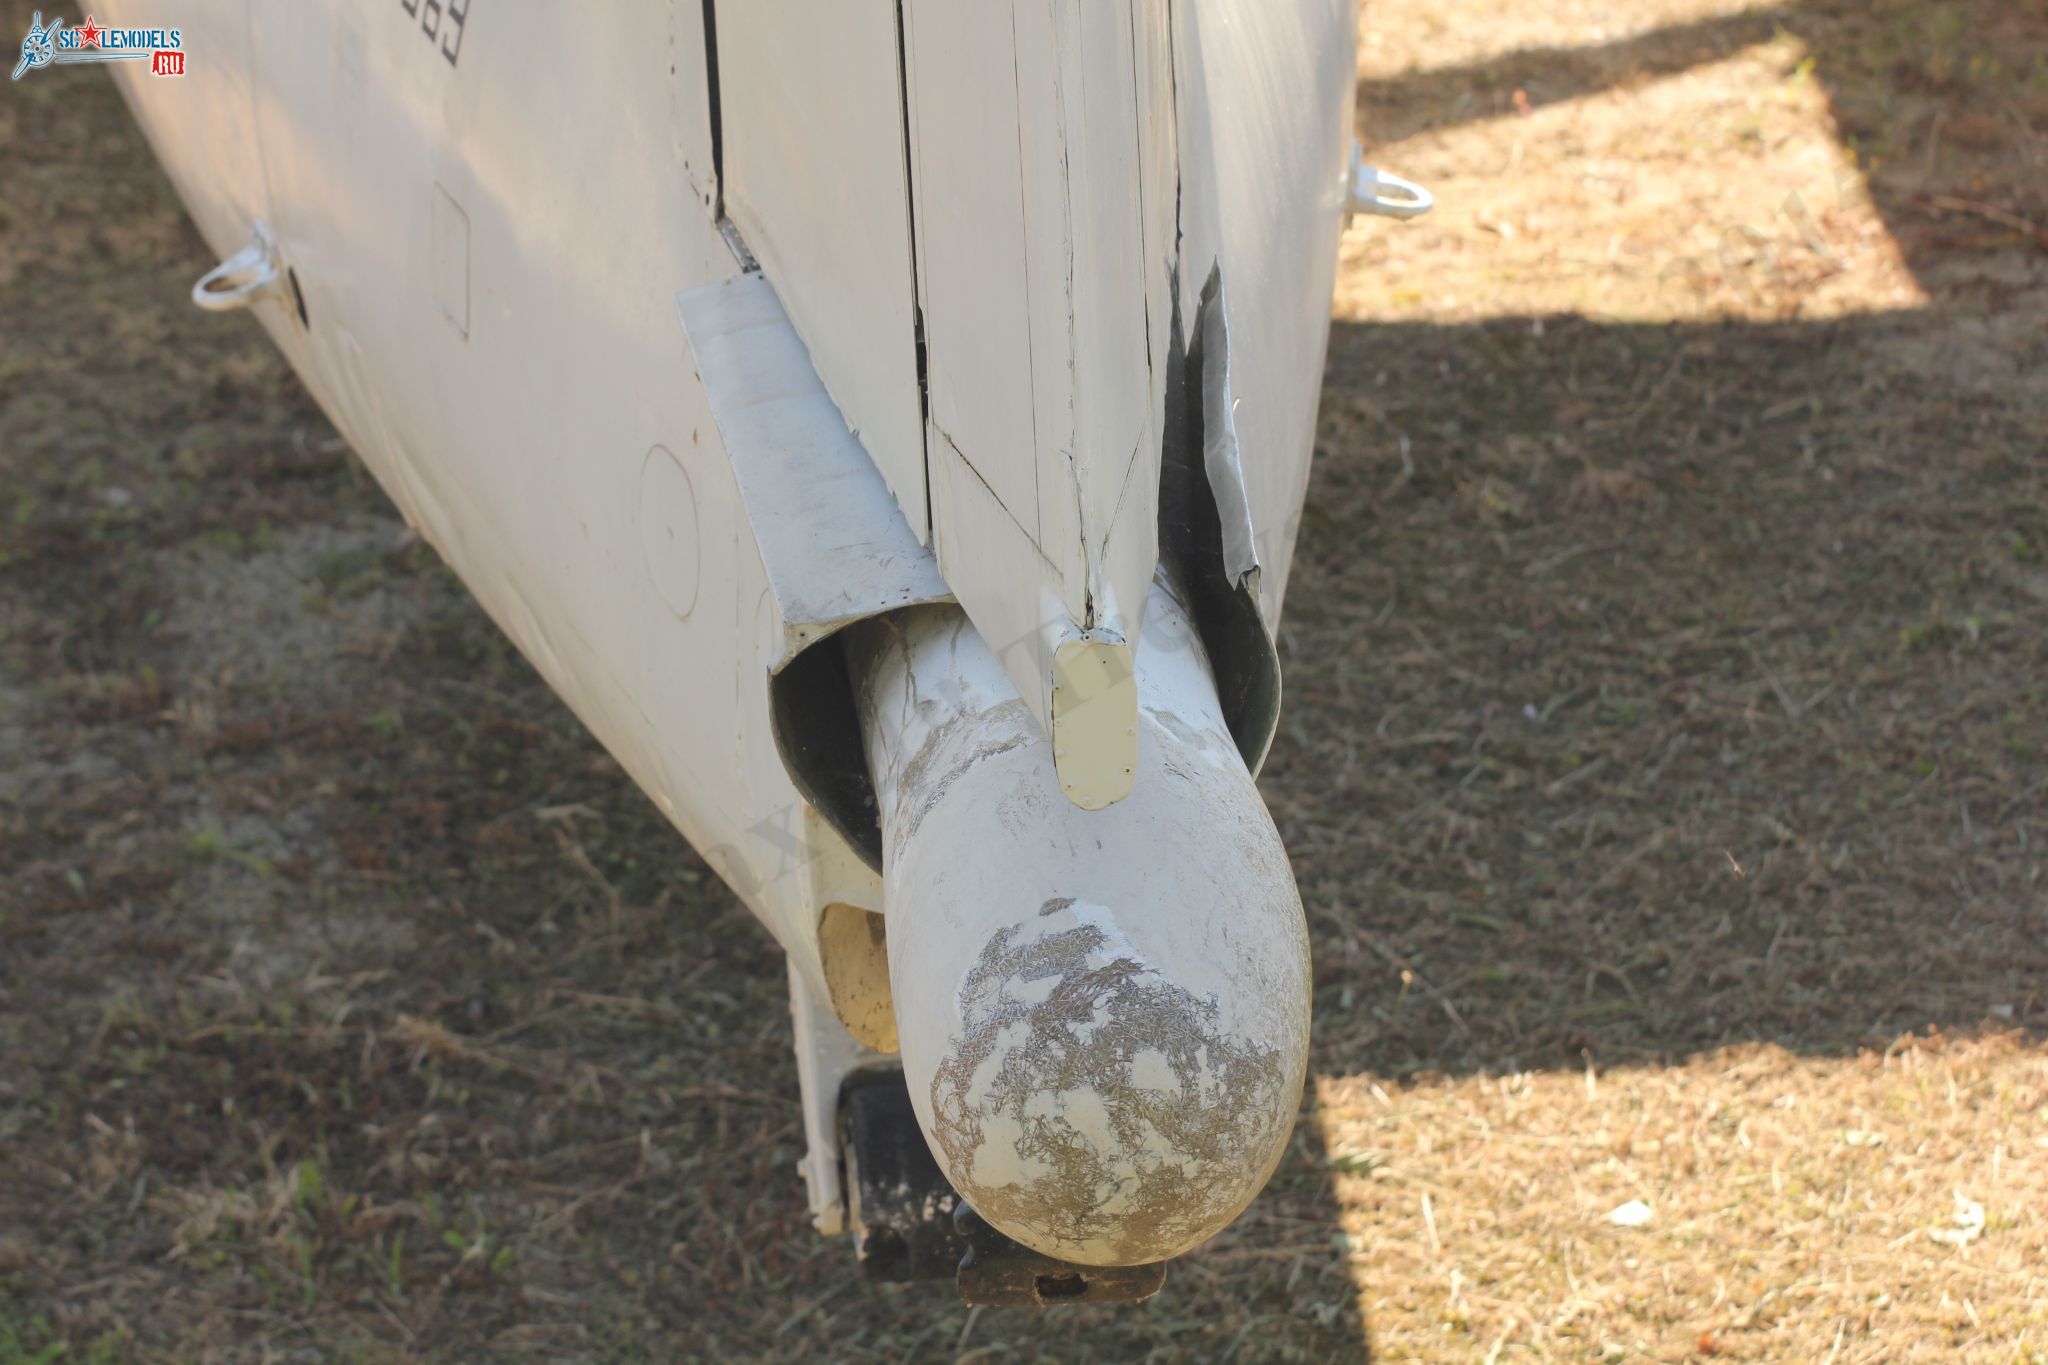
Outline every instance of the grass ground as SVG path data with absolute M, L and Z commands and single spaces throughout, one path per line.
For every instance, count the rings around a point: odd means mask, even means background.
M 108 87 L 84 73 L 40 73 L 0 99 L 0 1360 L 1276 1359 L 2048 1360 L 2048 629 L 2048 244 L 2048 12 L 1994 0 L 1787 3 L 1371 0 L 1362 23 L 1361 120 L 1375 157 L 1439 190 L 1435 218 L 1347 237 L 1314 481 L 1282 639 L 1290 702 L 1263 785 L 1294 855 L 1318 951 L 1315 1075 L 1295 1150 L 1265 1198 L 1141 1307 L 1045 1314 L 963 1310 L 945 1288 L 863 1289 L 843 1247 L 810 1233 L 793 1170 L 801 1143 L 779 961 L 769 941 L 400 524 L 252 324 L 196 314 L 183 297 L 205 254 Z

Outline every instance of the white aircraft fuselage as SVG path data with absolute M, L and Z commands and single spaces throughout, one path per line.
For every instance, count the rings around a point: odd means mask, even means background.
M 376 0 L 372 4 L 133 0 L 120 21 L 182 30 L 184 76 L 113 62 L 118 83 L 222 267 L 195 291 L 203 307 L 250 307 L 405 517 L 789 953 L 810 1151 L 803 1170 L 821 1230 L 859 1223 L 842 1157 L 841 1080 L 899 1054 L 919 1124 L 946 1179 L 994 1226 L 1039 1253 L 1083 1266 L 1130 1266 L 1175 1256 L 1235 1217 L 1277 1164 L 1298 1107 L 1307 1043 L 1307 935 L 1284 852 L 1252 784 L 1278 710 L 1273 640 L 1307 479 L 1350 150 L 1355 18 L 1346 0 L 687 0 L 571 10 L 530 0 Z

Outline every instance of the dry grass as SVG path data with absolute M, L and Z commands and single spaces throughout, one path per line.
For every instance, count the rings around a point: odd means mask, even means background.
M 1437 218 L 1347 238 L 1315 479 L 1283 637 L 1290 703 L 1264 786 L 1295 857 L 1318 948 L 1316 1078 L 1293 1158 L 1251 1212 L 1137 1309 L 971 1315 L 940 1286 L 871 1292 L 804 1221 L 782 975 L 770 943 L 401 526 L 252 325 L 196 315 L 183 292 L 205 256 L 109 89 L 86 73 L 42 73 L 0 93 L 0 1261 L 0 1360 L 1310 1359 L 2007 1360 L 2048 1359 L 2048 909 L 2040 874 L 2048 827 L 2048 251 L 2048 17 L 1996 1 L 1782 4 L 1371 0 L 1360 99 L 1375 157 L 1442 192 Z
M 1390 1091 L 1366 1076 L 1321 1081 L 1320 1116 L 1375 1337 L 1389 1356 L 1655 1359 L 2022 1359 L 2048 1328 L 2041 1173 L 2048 1162 L 2048 1062 L 2037 1045 L 2009 1032 L 1959 1042 L 1916 1038 L 1849 1060 L 1797 1056 L 1783 1047 L 1733 1047 L 1676 1067 L 1507 1073 Z M 1648 1207 L 1640 1226 L 1615 1218 L 1631 1203 Z

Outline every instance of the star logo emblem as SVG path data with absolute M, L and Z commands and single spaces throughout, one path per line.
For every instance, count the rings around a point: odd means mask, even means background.
M 89 16 L 84 24 L 76 28 L 80 48 L 99 48 L 102 31 L 93 17 Z

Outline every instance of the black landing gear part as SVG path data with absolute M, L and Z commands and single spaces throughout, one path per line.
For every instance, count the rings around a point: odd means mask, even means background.
M 841 1132 L 849 1226 L 864 1276 L 870 1283 L 954 1279 L 964 1303 L 980 1306 L 1027 1306 L 1142 1301 L 1158 1293 L 1164 1283 L 1166 1263 L 1129 1267 L 1082 1266 L 1050 1258 L 1017 1243 L 981 1219 L 945 1181 L 924 1142 L 900 1070 L 866 1072 L 847 1079 L 841 1101 Z

